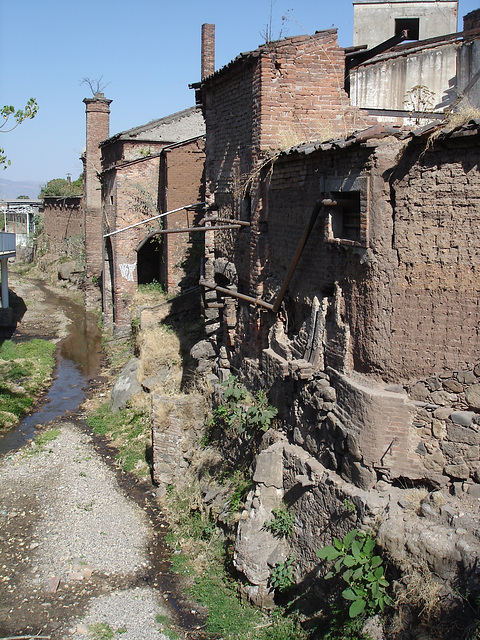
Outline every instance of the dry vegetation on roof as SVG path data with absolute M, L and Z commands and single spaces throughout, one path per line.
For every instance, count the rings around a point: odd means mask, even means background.
M 427 141 L 426 150 L 433 146 L 435 140 L 443 134 L 449 133 L 469 123 L 471 120 L 480 119 L 480 109 L 471 105 L 467 99 L 463 99 L 456 104 L 452 105 L 451 110 L 446 113 L 445 119 L 441 122 L 436 130 L 429 136 Z

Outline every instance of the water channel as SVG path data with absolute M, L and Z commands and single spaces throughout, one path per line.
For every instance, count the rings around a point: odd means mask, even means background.
M 47 309 L 55 308 L 63 311 L 70 321 L 68 328 L 70 334 L 59 343 L 56 355 L 57 362 L 53 383 L 45 397 L 34 412 L 26 417 L 16 428 L 0 436 L 0 455 L 17 450 L 34 437 L 37 427 L 65 415 L 76 411 L 85 398 L 85 389 L 99 371 L 102 354 L 101 345 L 101 335 L 96 317 L 91 313 L 87 313 L 83 306 L 66 297 L 58 295 L 40 283 L 36 283 L 44 295 Z

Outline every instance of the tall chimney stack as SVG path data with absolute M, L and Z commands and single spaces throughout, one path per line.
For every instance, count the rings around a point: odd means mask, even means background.
M 215 24 L 202 24 L 201 65 L 201 78 L 202 80 L 215 72 Z
M 102 249 L 103 245 L 102 228 L 102 206 L 101 185 L 99 174 L 102 170 L 100 142 L 109 137 L 110 99 L 106 99 L 103 93 L 97 91 L 92 98 L 87 98 L 83 100 L 86 106 L 86 148 L 84 164 L 84 222 L 85 244 L 86 272 L 87 278 L 97 277 L 101 275 L 103 266 Z

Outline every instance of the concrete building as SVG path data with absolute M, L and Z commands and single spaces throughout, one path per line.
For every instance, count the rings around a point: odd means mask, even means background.
M 464 31 L 459 33 L 447 33 L 426 40 L 402 43 L 374 55 L 360 51 L 347 58 L 349 93 L 352 105 L 385 122 L 392 122 L 392 118 L 406 116 L 406 112 L 413 113 L 408 120 L 396 120 L 408 124 L 426 123 L 436 115 L 444 113 L 460 100 L 465 99 L 472 106 L 480 107 L 480 85 L 478 81 L 478 70 L 480 66 L 480 33 L 471 13 L 465 20 Z
M 457 31 L 458 2 L 454 0 L 392 0 L 388 2 L 377 0 L 354 0 L 354 22 L 353 45 L 358 46 L 365 45 L 370 49 L 407 29 L 409 40 L 425 40 Z

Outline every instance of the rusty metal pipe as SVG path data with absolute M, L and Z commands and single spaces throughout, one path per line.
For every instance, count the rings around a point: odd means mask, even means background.
M 306 243 L 315 224 L 320 210 L 327 206 L 329 207 L 333 207 L 337 205 L 337 200 L 324 199 L 317 201 L 308 222 L 286 275 L 284 281 L 272 307 L 272 312 L 277 313 L 279 309 L 302 254 Z
M 228 289 L 209 282 L 203 279 L 200 279 L 199 284 L 204 287 L 210 289 L 223 293 L 227 295 L 262 307 L 271 311 L 273 310 L 273 305 L 265 302 L 263 300 L 246 295 L 235 292 Z
M 229 223 L 245 227 L 249 227 L 251 226 L 249 222 L 231 219 L 232 218 L 220 218 L 216 217 L 214 218 L 203 218 L 199 221 L 198 225 L 203 225 L 207 222 L 214 222 Z

